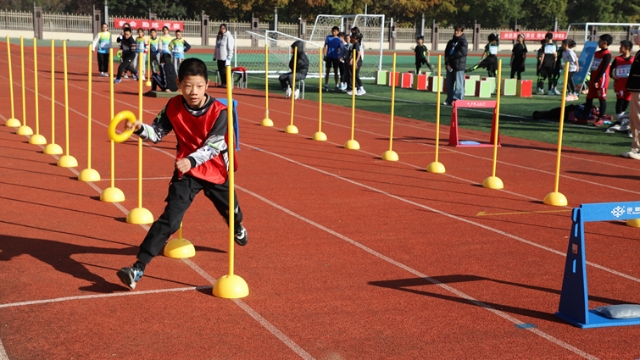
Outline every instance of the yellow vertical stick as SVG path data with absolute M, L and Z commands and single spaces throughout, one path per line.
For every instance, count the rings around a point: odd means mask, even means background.
M 493 152 L 492 175 L 483 181 L 483 187 L 493 189 L 501 189 L 505 187 L 501 179 L 496 176 L 497 161 L 498 143 L 499 125 L 500 109 L 501 87 L 501 80 L 502 60 L 498 60 L 498 70 L 496 79 L 497 83 L 496 88 L 496 101 L 495 118 L 494 137 Z
M 352 76 L 351 81 L 352 79 L 351 85 L 352 99 L 351 134 L 351 138 L 345 143 L 344 147 L 347 149 L 358 150 L 360 147 L 358 142 L 354 139 L 355 133 L 355 106 L 356 84 L 355 85 L 356 77 L 356 69 L 357 63 L 356 52 L 356 48 L 352 52 Z M 354 46 L 358 46 L 355 43 Z
M 11 127 L 15 128 L 20 127 L 21 124 L 19 120 L 15 118 L 14 90 L 13 86 L 12 67 L 11 53 L 10 40 L 9 36 L 6 36 L 7 48 L 8 67 L 9 79 L 10 102 L 11 112 L 11 118 L 7 120 L 5 124 L 7 127 Z
M 441 87 L 439 83 L 442 79 L 441 68 L 441 55 L 438 55 L 438 68 L 437 75 L 438 83 L 436 99 L 436 129 L 435 152 L 435 161 L 428 165 L 427 170 L 428 172 L 441 174 L 447 172 L 443 164 L 439 162 L 439 151 L 440 129 L 440 113 L 441 107 L 440 103 L 441 97 Z
M 559 187 L 562 143 L 563 135 L 563 129 L 565 112 L 566 98 L 567 85 L 569 73 L 569 62 L 565 63 L 564 72 L 562 96 L 561 102 L 560 119 L 558 133 L 556 168 L 554 183 L 554 191 L 546 195 L 543 201 L 546 205 L 561 206 L 567 206 L 568 202 L 566 196 L 559 192 Z
M 139 159 L 138 174 L 138 208 L 142 208 L 142 177 L 143 157 L 142 159 L 143 151 L 143 141 L 141 137 L 138 137 L 138 155 Z M 139 86 L 138 103 L 139 110 L 138 119 L 142 122 L 143 116 L 143 87 L 142 74 L 138 73 L 138 82 Z M 143 63 L 143 59 L 140 55 L 138 64 L 138 68 L 142 70 Z
M 34 74 L 34 88 L 35 96 L 34 100 L 35 110 L 35 134 L 30 137 L 29 142 L 31 144 L 42 145 L 46 144 L 46 138 L 40 134 L 39 129 L 39 95 L 38 80 L 37 43 L 37 39 L 33 38 Z
M 234 242 L 235 230 L 235 190 L 234 161 L 235 151 L 234 134 L 233 111 L 232 86 L 232 82 L 228 81 L 227 84 L 227 100 L 228 130 L 228 157 L 229 161 L 228 172 L 229 196 L 229 276 L 234 276 L 234 250 L 235 246 Z M 226 78 L 231 80 L 231 67 L 226 65 Z
M 294 124 L 294 120 L 295 94 L 297 81 L 296 80 L 297 62 L 298 48 L 294 46 L 293 64 L 293 68 L 291 86 L 291 107 L 290 124 L 285 128 L 285 132 L 291 134 L 298 134 L 298 129 Z
M 55 155 L 62 154 L 62 149 L 59 145 L 55 143 L 55 112 L 56 108 L 55 95 L 55 79 L 56 81 L 55 72 L 55 41 L 51 39 L 51 143 L 46 146 L 44 150 L 45 154 Z
M 25 78 L 24 55 L 24 41 L 23 37 L 20 37 L 21 66 L 21 84 L 22 84 L 21 88 L 22 98 L 22 126 L 19 127 L 16 133 L 20 135 L 28 136 L 33 134 L 32 129 L 27 125 L 26 110 L 26 89 Z
M 63 73 L 64 95 L 64 99 L 65 107 L 64 105 L 65 117 L 65 155 L 61 157 L 58 161 L 58 166 L 63 167 L 77 167 L 78 165 L 77 161 L 74 157 L 69 154 L 69 118 L 68 91 L 68 67 L 67 60 L 66 41 L 63 41 L 62 45 L 63 47 Z
M 146 71 L 147 75 L 146 84 L 147 87 L 151 87 L 152 85 L 151 76 L 152 78 L 151 64 L 151 60 L 150 43 L 146 53 L 147 67 Z
M 269 58 L 268 53 L 268 46 L 267 39 L 265 39 L 265 118 L 262 120 L 261 125 L 266 127 L 270 127 L 274 125 L 272 120 L 269 117 L 269 87 L 268 66 L 268 62 Z
M 396 53 L 393 54 L 392 69 L 391 75 L 394 80 L 391 81 L 392 87 L 391 100 L 390 125 L 389 146 L 389 150 L 384 152 L 382 156 L 382 160 L 393 161 L 398 161 L 399 159 L 398 154 L 392 149 L 393 143 L 394 117 L 395 111 L 395 90 L 396 86 L 395 79 L 396 65 L 397 55 Z
M 318 130 L 313 136 L 313 140 L 320 141 L 327 141 L 327 136 L 322 131 L 322 98 L 323 86 L 322 82 L 323 76 L 322 78 L 323 70 L 323 55 L 322 50 L 319 50 L 319 83 L 318 106 Z
M 81 171 L 78 178 L 81 181 L 89 182 L 100 181 L 100 174 L 94 169 L 92 169 L 92 161 L 91 163 L 92 155 L 92 62 L 92 45 L 88 44 L 88 77 L 87 94 L 88 92 L 87 129 L 88 133 L 87 138 L 87 168 Z

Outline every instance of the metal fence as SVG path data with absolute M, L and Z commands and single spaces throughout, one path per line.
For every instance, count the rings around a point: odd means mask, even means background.
M 59 32 L 91 33 L 93 29 L 91 15 L 43 13 L 44 31 Z M 34 28 L 32 12 L 20 12 L 8 10 L 0 10 L 0 29 L 11 30 L 33 30 Z M 229 31 L 236 35 L 238 39 L 249 39 L 250 37 L 247 31 L 251 30 L 251 22 L 227 22 L 219 20 L 209 20 L 209 32 L 211 37 L 215 37 L 221 24 L 226 23 Z M 413 43 L 420 31 L 417 27 L 408 27 L 404 28 L 396 28 L 396 43 Z M 178 20 L 184 22 L 184 37 L 201 37 L 201 20 Z M 291 36 L 298 36 L 299 25 L 294 23 L 278 23 L 278 31 Z M 438 35 L 438 43 L 446 43 L 453 35 L 453 28 L 439 28 Z M 568 38 L 574 39 L 578 45 L 584 44 L 584 30 L 575 28 L 568 33 Z M 493 32 L 498 33 L 502 31 L 513 31 L 513 29 L 480 29 L 480 44 L 484 44 L 489 34 Z M 627 31 L 606 31 L 614 37 L 614 44 L 627 38 Z M 274 30 L 273 23 L 261 22 L 259 32 Z M 432 32 L 430 28 L 424 28 L 425 43 L 430 45 Z M 305 38 L 309 38 L 313 29 L 313 24 L 307 24 Z M 386 22 L 384 32 L 384 41 L 388 39 L 389 22 Z M 107 23 L 111 29 L 115 29 L 114 18 L 110 17 Z M 467 34 L 468 40 L 472 40 L 472 34 Z M 157 19 L 159 21 L 168 20 L 175 21 L 175 19 Z M 527 29 L 527 31 L 542 31 L 538 30 Z

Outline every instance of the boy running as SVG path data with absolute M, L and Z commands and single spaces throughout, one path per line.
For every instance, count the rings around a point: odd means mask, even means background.
M 136 41 L 133 39 L 130 28 L 124 28 L 123 33 L 123 37 L 121 40 L 120 45 L 122 54 L 121 55 L 121 59 L 122 61 L 118 68 L 117 76 L 113 83 L 117 83 L 116 84 L 121 82 L 121 77 L 126 71 L 130 71 L 133 76 L 133 80 L 137 80 L 138 73 L 132 64 L 136 56 Z
M 428 49 L 424 44 L 424 36 L 417 36 L 417 44 L 415 48 L 415 58 L 416 74 L 420 74 L 420 69 L 422 65 L 426 65 L 432 73 L 433 69 L 429 61 L 430 57 L 430 53 Z
M 228 221 L 229 200 L 227 142 L 227 107 L 207 94 L 208 76 L 206 65 L 199 59 L 190 58 L 184 61 L 178 72 L 178 85 L 183 95 L 171 98 L 151 125 L 143 124 L 139 119 L 133 124 L 125 122 L 125 129 L 135 129 L 135 133 L 143 139 L 157 143 L 173 129 L 178 142 L 175 168 L 170 184 L 164 212 L 152 225 L 140 247 L 136 262 L 130 267 L 123 267 L 116 274 L 124 284 L 133 289 L 141 278 L 148 264 L 163 248 L 170 235 L 177 231 L 185 213 L 197 193 L 204 191 L 205 196 L 212 202 L 220 215 Z M 243 247 L 247 242 L 247 232 L 241 223 L 243 217 L 240 207 L 236 204 L 235 213 L 235 242 Z
M 325 79 L 324 91 L 328 91 L 328 86 L 329 78 L 332 67 L 333 67 L 335 84 L 336 89 L 342 90 L 342 84 L 340 83 L 340 78 L 342 74 L 340 59 L 342 55 L 343 48 L 342 43 L 342 39 L 339 37 L 340 31 L 339 27 L 335 26 L 332 29 L 332 34 L 326 37 L 323 52 L 326 72 Z

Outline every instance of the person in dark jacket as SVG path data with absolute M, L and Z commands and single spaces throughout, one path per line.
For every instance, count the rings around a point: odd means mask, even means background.
M 167 54 L 163 54 L 160 63 L 158 72 L 152 75 L 152 91 L 156 91 L 158 90 L 168 92 L 176 92 L 178 88 L 176 80 L 176 71 L 171 60 L 171 55 Z
M 631 147 L 630 151 L 620 154 L 624 157 L 640 160 L 640 50 L 635 55 L 630 70 L 626 88 L 631 94 L 631 99 L 630 103 L 631 107 L 629 114 L 630 122 L 630 136 L 632 139 Z M 639 30 L 634 30 L 635 37 L 634 42 L 635 44 L 640 46 L 640 35 L 638 34 Z
M 443 105 L 450 105 L 456 100 L 462 100 L 464 96 L 464 90 L 465 72 L 468 49 L 468 43 L 464 34 L 464 26 L 460 25 L 456 25 L 454 28 L 454 36 L 447 44 L 444 55 L 447 72 L 446 76 L 447 98 Z
M 289 63 L 289 68 L 293 71 L 291 72 L 280 75 L 279 80 L 287 98 L 290 98 L 292 94 L 292 86 L 295 87 L 295 83 L 306 78 L 309 66 L 309 61 L 304 51 L 304 42 L 297 39 L 291 46 L 291 53 L 294 54 L 297 50 L 297 57 L 295 82 L 293 78 L 294 58 L 293 54 Z M 297 89 L 293 92 L 295 100 L 299 98 L 299 89 Z
M 133 66 L 133 62 L 135 58 L 136 52 L 136 42 L 131 35 L 131 28 L 125 28 L 123 32 L 123 37 L 121 41 L 122 61 L 118 68 L 117 77 L 114 81 L 114 83 L 120 83 L 122 75 L 127 71 L 130 71 L 133 75 L 133 79 L 137 81 L 138 72 Z

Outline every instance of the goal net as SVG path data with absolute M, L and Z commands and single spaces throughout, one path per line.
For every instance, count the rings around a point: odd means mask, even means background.
M 257 56 L 253 56 L 250 62 L 246 65 L 248 73 L 260 73 L 264 74 L 265 68 L 265 45 L 269 44 L 268 57 L 268 67 L 269 77 L 278 77 L 280 74 L 290 72 L 289 63 L 293 55 L 291 51 L 291 45 L 296 41 L 302 41 L 304 44 L 304 51 L 309 61 L 309 65 L 307 78 L 317 78 L 320 71 L 322 47 L 320 44 L 312 43 L 287 34 L 275 31 L 267 31 L 263 34 L 247 31 L 254 45 L 252 52 L 260 54 Z
M 382 64 L 382 55 L 384 35 L 385 15 L 366 14 L 348 15 L 328 15 L 322 14 L 317 16 L 312 31 L 309 42 L 316 44 L 323 48 L 326 36 L 331 34 L 331 30 L 334 26 L 338 26 L 342 32 L 350 33 L 351 28 L 358 27 L 363 36 L 363 66 L 360 71 L 361 78 L 366 79 L 374 79 L 376 70 L 381 70 Z

